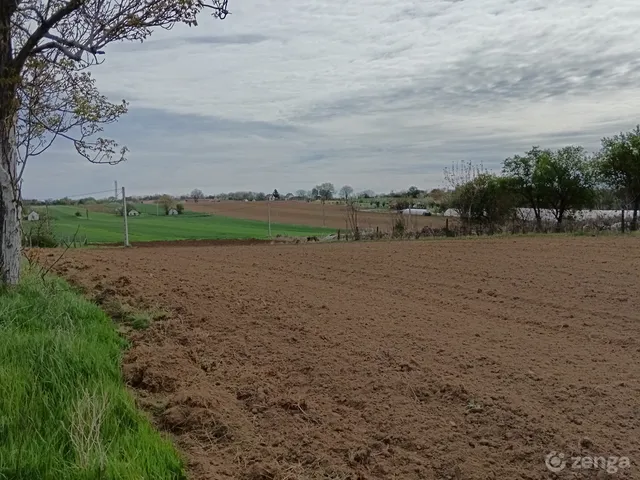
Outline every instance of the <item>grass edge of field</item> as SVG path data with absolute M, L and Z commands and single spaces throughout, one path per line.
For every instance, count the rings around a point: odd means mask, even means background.
M 168 437 L 155 430 L 149 418 L 138 408 L 122 377 L 121 362 L 126 342 L 117 332 L 115 325 L 105 313 L 58 277 L 47 276 L 43 279 L 32 270 L 25 269 L 21 282 L 17 287 L 0 292 L 0 445 L 0 479 L 56 479 L 122 478 L 182 480 L 187 478 L 184 462 Z

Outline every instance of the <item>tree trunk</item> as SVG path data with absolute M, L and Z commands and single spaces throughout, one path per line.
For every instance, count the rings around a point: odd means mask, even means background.
M 561 232 L 562 227 L 563 225 L 564 213 L 565 213 L 564 209 L 561 209 L 557 211 L 556 216 L 557 223 L 556 224 L 556 232 Z
M 18 179 L 16 178 L 18 157 L 16 131 L 17 119 L 16 84 L 19 73 L 13 64 L 13 55 L 11 19 L 19 2 L 9 2 L 1 1 L 0 6 L 0 285 L 13 285 L 18 284 L 20 273 L 21 240 Z
M 631 231 L 636 231 L 637 229 L 638 210 L 640 209 L 640 197 L 636 197 L 634 201 L 634 208 L 631 226 Z
M 542 223 L 541 212 L 540 208 L 535 205 L 535 202 L 532 202 L 536 224 L 536 228 L 538 232 L 542 232 Z
M 4 132 L 0 137 L 0 284 L 9 285 L 14 285 L 18 283 L 20 275 L 21 241 L 19 198 L 19 191 L 16 178 L 17 170 L 17 153 L 15 122 L 15 117 L 11 119 L 3 119 L 5 128 L 0 128 Z

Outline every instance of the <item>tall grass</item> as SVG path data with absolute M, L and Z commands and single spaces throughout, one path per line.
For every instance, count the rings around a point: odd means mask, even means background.
M 121 379 L 120 362 L 124 344 L 109 319 L 100 309 L 77 294 L 59 278 L 47 278 L 44 282 L 37 276 L 27 272 L 21 284 L 16 290 L 0 292 L 0 479 L 22 480 L 157 479 L 186 479 L 181 461 L 169 441 L 161 437 L 137 408 Z

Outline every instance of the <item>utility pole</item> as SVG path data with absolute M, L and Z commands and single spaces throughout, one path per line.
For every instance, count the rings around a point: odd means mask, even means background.
M 114 181 L 115 189 L 115 199 L 117 202 L 118 198 L 118 184 L 117 180 Z
M 128 216 L 126 203 L 125 188 L 126 187 L 122 187 L 123 210 L 124 224 L 125 237 L 124 238 L 124 244 L 125 248 L 130 246 L 129 242 L 128 225 Z
M 271 228 L 271 195 L 269 195 L 267 196 L 268 206 L 268 233 L 270 239 L 272 237 Z

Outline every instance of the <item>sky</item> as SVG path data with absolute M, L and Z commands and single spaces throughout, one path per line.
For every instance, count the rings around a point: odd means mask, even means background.
M 129 113 L 104 133 L 130 148 L 127 161 L 115 166 L 91 164 L 77 155 L 69 141 L 60 140 L 42 156 L 32 158 L 25 171 L 23 198 L 54 198 L 110 190 L 116 179 L 129 196 L 159 193 L 185 194 L 198 187 L 207 194 L 243 190 L 293 192 L 326 182 L 383 192 L 416 186 L 429 189 L 444 186 L 443 169 L 460 160 L 476 162 L 497 173 L 504 158 L 538 146 L 553 148 L 576 143 L 592 151 L 598 150 L 601 138 L 631 129 L 640 121 L 640 57 L 637 52 L 640 4 L 635 0 L 426 0 L 419 1 L 343 0 L 229 0 L 230 14 L 223 21 L 202 15 L 196 28 L 180 26 L 168 31 L 158 30 L 144 43 L 117 43 L 106 48 L 105 62 L 93 70 L 100 90 L 112 100 L 129 100 Z

